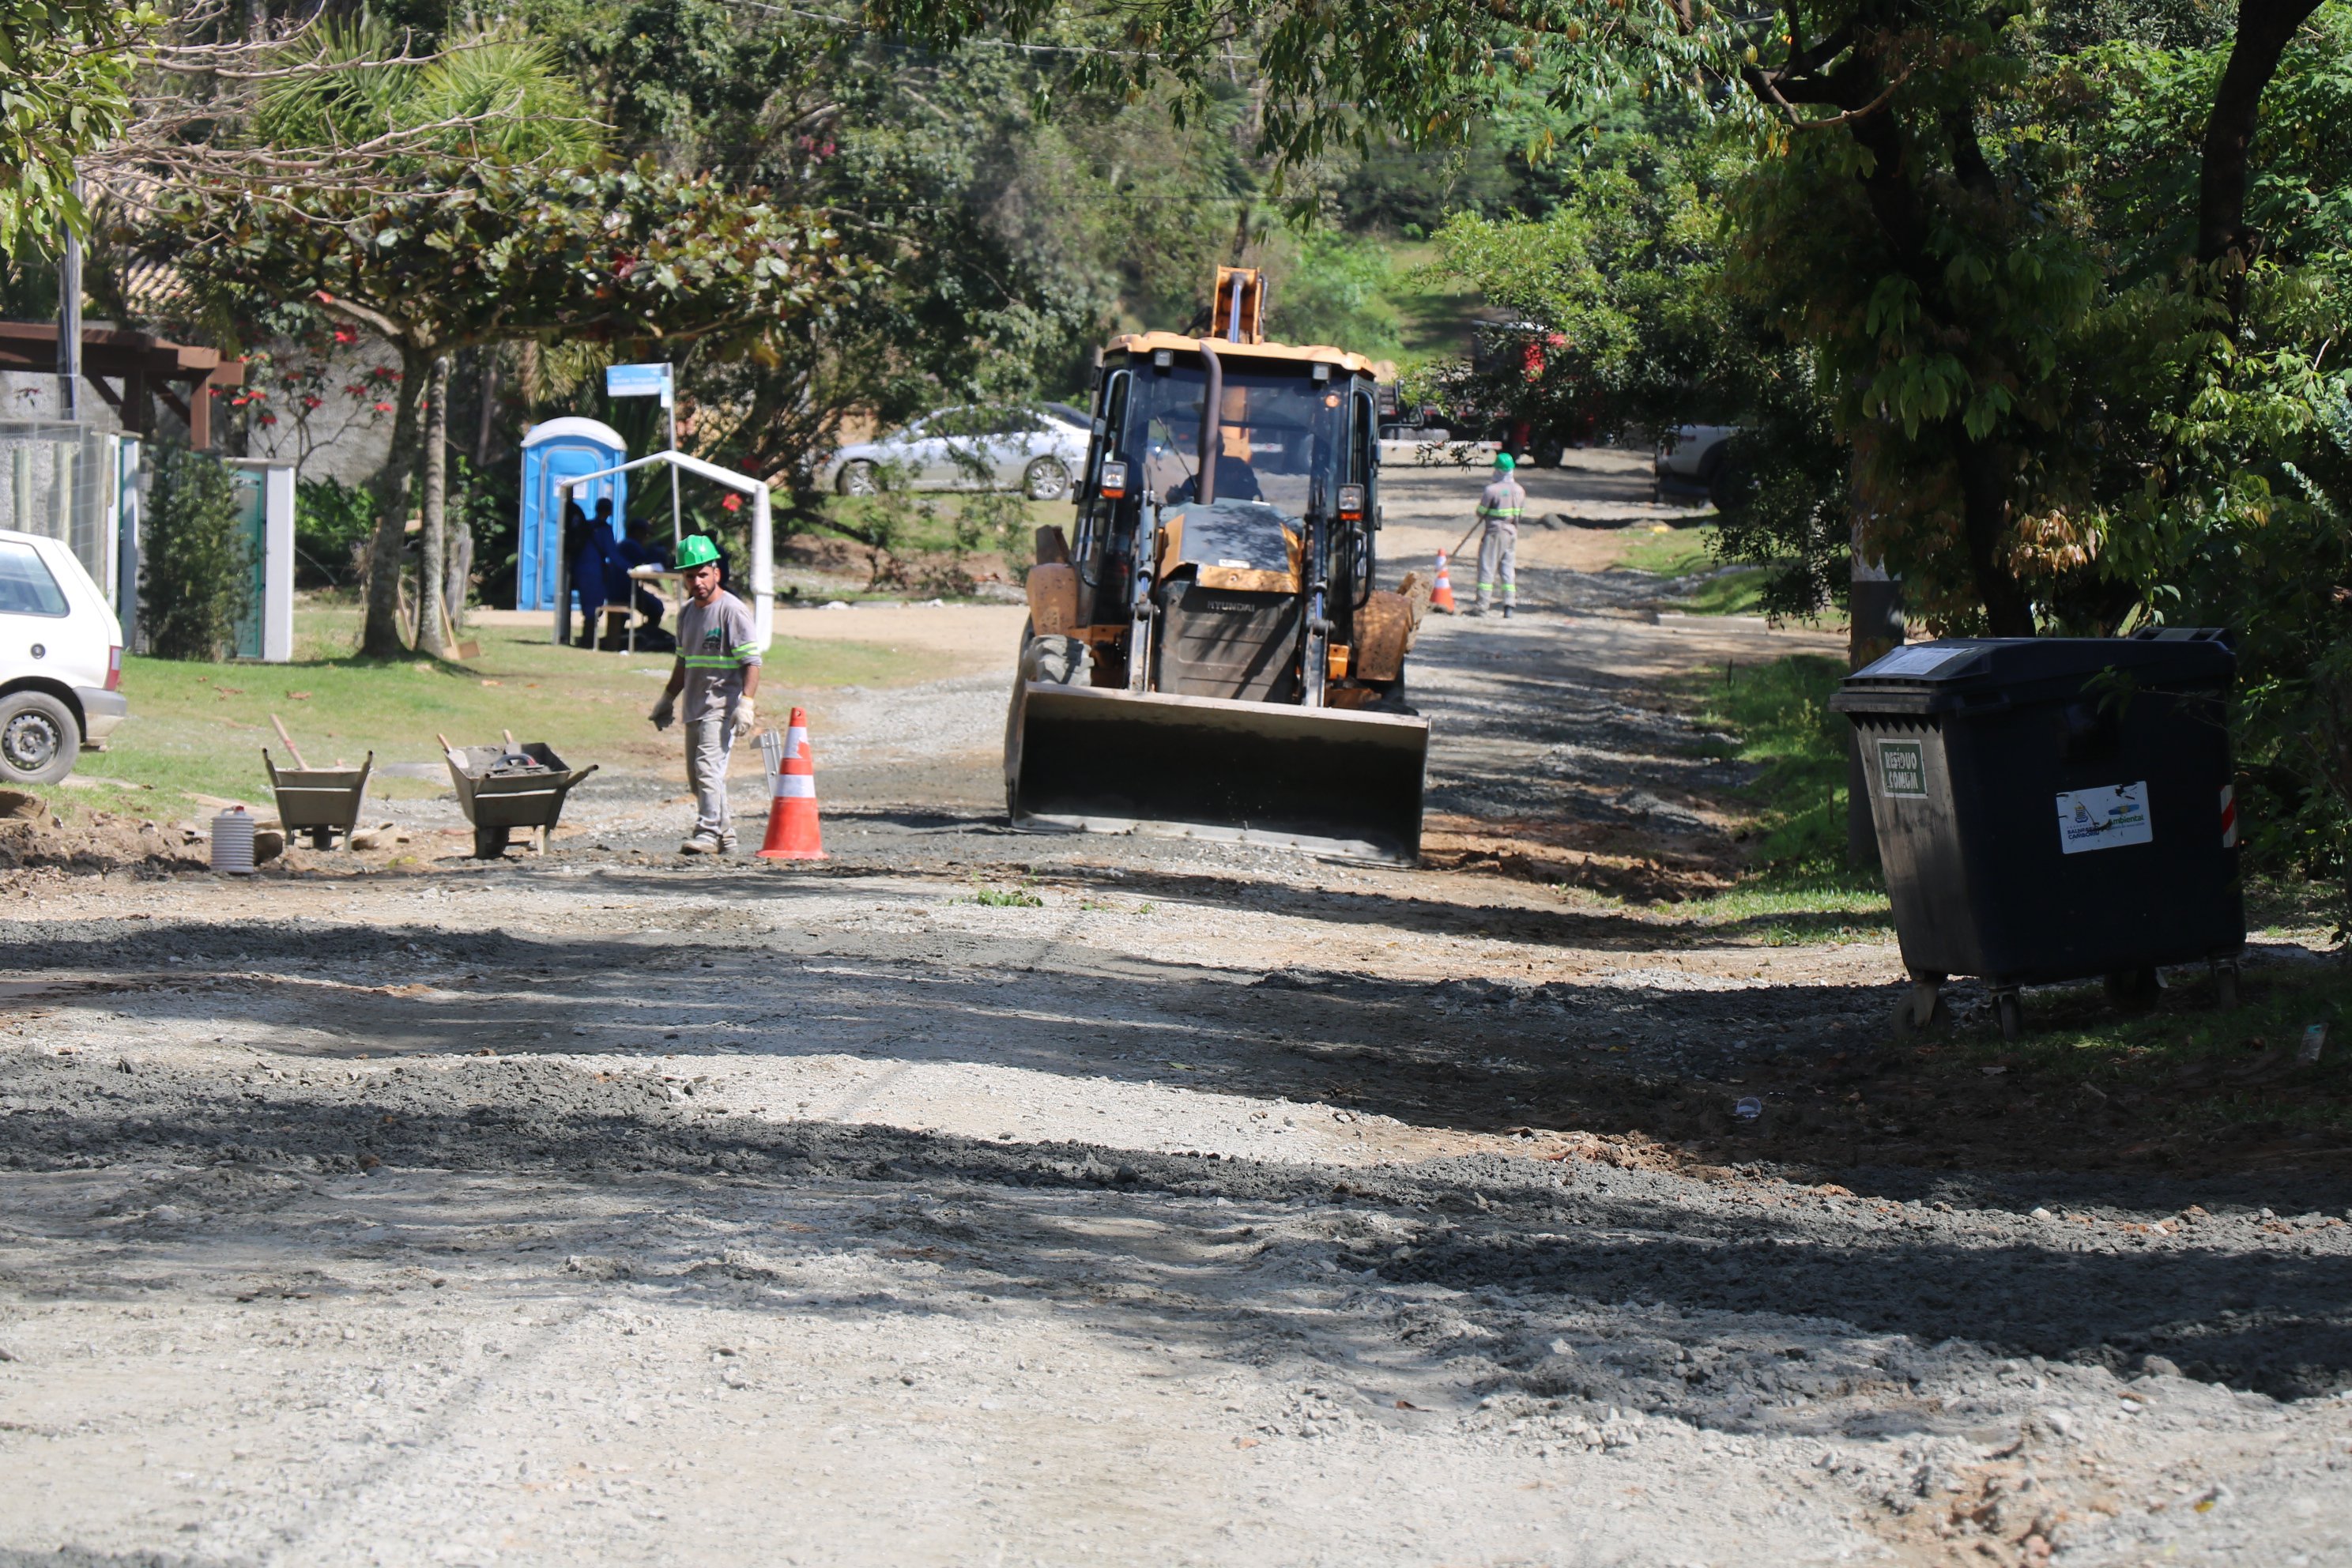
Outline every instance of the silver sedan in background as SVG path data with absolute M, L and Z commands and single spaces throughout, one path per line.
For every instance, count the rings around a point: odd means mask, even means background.
M 1066 403 L 1041 403 L 1003 407 L 964 406 L 938 410 L 876 440 L 845 446 L 819 469 L 819 481 L 845 495 L 868 495 L 885 488 L 948 490 L 1018 489 L 1034 500 L 1054 500 L 1067 496 L 1084 462 L 1090 433 L 1090 416 Z

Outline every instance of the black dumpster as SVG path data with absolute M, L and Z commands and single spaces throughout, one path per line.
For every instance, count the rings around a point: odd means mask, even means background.
M 2221 631 L 2167 628 L 2126 638 L 1954 639 L 1902 647 L 1845 679 L 1830 704 L 1854 722 L 1903 959 L 1915 984 L 1897 1020 L 1924 1027 L 1948 975 L 1970 974 L 1990 981 L 2004 1037 L 2021 1030 L 2019 985 L 2103 976 L 2118 1002 L 2152 1002 L 2158 965 L 2210 963 L 2222 1005 L 2233 1005 L 2244 929 L 2226 713 L 2235 659 Z

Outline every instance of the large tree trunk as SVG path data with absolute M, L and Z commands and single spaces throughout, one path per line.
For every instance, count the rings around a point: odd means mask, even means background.
M 1965 540 L 1972 580 L 1986 611 L 1988 634 L 1995 637 L 2029 637 L 2037 635 L 2030 600 L 2000 556 L 2008 536 L 2010 501 L 1998 447 L 1991 441 L 1964 440 L 1958 444 L 1956 458 L 1961 489 Z
M 2231 52 L 2220 80 L 2200 151 L 2197 260 L 2206 266 L 2223 262 L 2221 286 L 2233 321 L 2242 311 L 2245 270 L 2258 239 L 2244 224 L 2252 142 L 2256 130 L 2261 99 L 2295 33 L 2317 8 L 2318 0 L 2242 0 Z
M 499 347 L 496 344 L 485 344 L 475 351 L 480 365 L 477 425 L 472 462 L 478 471 L 488 467 L 499 383 Z
M 417 457 L 419 412 L 429 360 L 427 353 L 404 343 L 400 345 L 402 366 L 390 451 L 373 483 L 378 520 L 370 551 L 366 611 L 362 652 L 366 658 L 401 658 L 409 651 L 404 636 L 401 613 L 401 580 L 405 531 Z
M 471 571 L 474 554 L 474 542 L 469 524 L 461 513 L 449 523 L 445 549 L 444 595 L 450 620 L 458 626 L 464 626 L 471 585 Z
M 449 656 L 443 630 L 446 478 L 447 406 L 451 361 L 445 353 L 432 360 L 425 431 L 422 540 L 419 578 L 420 608 L 417 644 L 419 650 L 437 658 Z

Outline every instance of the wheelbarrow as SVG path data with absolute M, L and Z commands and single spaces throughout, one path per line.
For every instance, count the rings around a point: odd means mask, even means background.
M 596 771 L 596 764 L 572 771 L 544 743 L 516 744 L 509 739 L 506 744 L 454 748 L 442 742 L 459 803 L 474 828 L 475 858 L 494 858 L 503 856 L 514 828 L 552 832 L 570 790 Z
M 262 753 L 275 795 L 278 818 L 287 833 L 308 832 L 313 849 L 331 849 L 338 833 L 347 841 L 356 827 L 373 763 L 373 751 L 359 767 L 310 768 L 299 765 L 280 771 L 266 746 Z

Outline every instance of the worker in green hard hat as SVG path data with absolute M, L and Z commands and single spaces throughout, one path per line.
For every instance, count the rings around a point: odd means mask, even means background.
M 680 716 L 678 704 L 683 698 L 688 776 L 698 806 L 695 826 L 680 851 L 688 855 L 732 853 L 738 844 L 730 812 L 726 782 L 734 742 L 753 728 L 761 656 L 751 610 L 722 586 L 720 554 L 709 536 L 695 533 L 681 541 L 676 556 L 688 600 L 678 620 L 677 660 L 667 685 L 649 716 L 657 730 L 665 731 Z
M 1508 450 L 1496 453 L 1494 479 L 1484 489 L 1476 514 L 1486 524 L 1479 549 L 1475 600 L 1471 615 L 1486 615 L 1499 585 L 1502 616 L 1506 618 L 1513 616 L 1515 595 L 1515 561 L 1517 527 L 1526 509 L 1526 492 L 1513 474 L 1517 464 Z

